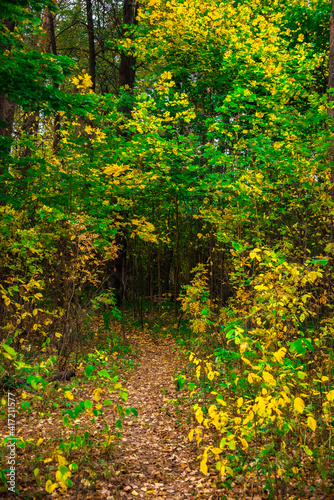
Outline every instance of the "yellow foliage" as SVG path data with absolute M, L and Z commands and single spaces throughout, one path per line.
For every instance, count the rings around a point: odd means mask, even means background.
M 305 408 L 305 406 L 304 402 L 300 397 L 296 397 L 294 400 L 294 409 L 299 413 L 303 413 Z

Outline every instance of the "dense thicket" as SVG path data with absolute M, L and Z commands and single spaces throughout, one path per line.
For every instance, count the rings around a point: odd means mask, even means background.
M 333 271 L 334 233 L 333 218 L 332 115 L 328 108 L 328 71 L 330 2 L 323 0 L 274 1 L 260 0 L 152 0 L 115 2 L 99 0 L 47 2 L 1 2 L 0 75 L 1 162 L 0 173 L 0 328 L 2 341 L 19 353 L 20 362 L 14 363 L 7 349 L 0 376 L 12 374 L 23 367 L 29 348 L 53 349 L 61 369 L 84 334 L 85 322 L 94 308 L 119 317 L 132 310 L 133 319 L 143 322 L 144 312 L 161 315 L 163 301 L 168 301 L 181 322 L 188 316 L 199 347 L 192 357 L 202 369 L 196 374 L 203 387 L 219 378 L 230 398 L 228 415 L 221 399 L 217 399 L 205 421 L 206 427 L 221 433 L 230 417 L 231 426 L 220 450 L 232 450 L 222 461 L 213 453 L 223 478 L 232 477 L 254 444 L 254 421 L 267 436 L 272 432 L 269 449 L 256 438 L 255 448 L 262 466 L 267 459 L 283 492 L 288 478 L 301 472 L 291 457 L 286 436 L 314 462 L 314 470 L 330 472 L 333 456 L 331 431 L 333 399 Z M 205 449 L 201 468 L 205 473 L 210 447 Z M 204 360 L 216 350 L 216 367 Z M 198 424 L 203 424 L 203 411 L 196 408 Z M 323 452 L 315 453 L 320 439 Z M 305 426 L 298 421 L 306 414 Z

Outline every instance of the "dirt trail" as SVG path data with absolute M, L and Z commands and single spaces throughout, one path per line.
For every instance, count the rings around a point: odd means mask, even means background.
M 186 427 L 180 428 L 180 423 L 185 423 L 185 417 L 175 416 L 173 404 L 167 401 L 178 396 L 174 379 L 175 368 L 180 368 L 180 362 L 173 340 L 159 340 L 155 343 L 150 336 L 141 336 L 130 340 L 139 350 L 139 365 L 125 385 L 129 392 L 128 406 L 135 407 L 139 412 L 137 420 L 130 417 L 125 418 L 123 437 L 117 453 L 113 460 L 116 473 L 120 481 L 119 491 L 109 498 L 147 498 L 171 500 L 185 499 L 217 499 L 216 493 L 210 485 L 210 478 L 202 475 L 198 468 L 196 457 L 196 449 L 189 441 L 187 436 L 189 431 Z

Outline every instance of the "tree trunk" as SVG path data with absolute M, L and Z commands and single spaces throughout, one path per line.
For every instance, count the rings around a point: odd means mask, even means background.
M 92 83 L 92 89 L 95 93 L 96 81 L 96 58 L 94 38 L 94 25 L 93 21 L 92 2 L 91 0 L 86 0 L 86 13 L 88 33 L 89 55 L 89 73 L 91 77 Z
M 334 89 L 334 0 L 332 0 L 332 5 L 330 19 L 330 38 L 329 61 L 329 70 L 328 85 L 328 89 Z M 329 159 L 331 170 L 331 185 L 330 194 L 333 201 L 334 201 L 334 141 L 332 137 L 329 148 Z M 329 94 L 328 99 L 328 115 L 333 121 L 334 117 L 334 107 L 333 109 L 334 101 L 334 94 Z M 330 124 L 330 129 L 332 129 L 332 124 Z M 333 135 L 333 132 L 330 134 Z
M 0 135 L 8 139 L 11 139 L 13 131 L 14 116 L 15 110 L 15 103 L 11 100 L 4 94 L 0 94 L 0 121 L 5 123 L 0 123 Z M 11 32 L 13 32 L 15 25 L 13 21 L 9 22 L 5 22 L 6 28 Z M 0 51 L 4 52 L 7 50 L 11 50 L 9 46 L 4 44 L 0 44 Z
M 43 50 L 57 56 L 57 49 L 55 33 L 54 24 L 54 17 L 52 13 L 49 8 L 45 8 L 43 12 L 43 16 L 42 27 L 46 34 L 43 41 Z M 58 112 L 56 112 L 54 120 L 53 129 L 53 141 L 52 148 L 54 152 L 57 152 L 60 138 L 60 117 Z M 59 88 L 59 84 L 53 83 L 54 88 Z
M 8 95 L 0 94 L 0 120 L 6 124 L 3 127 L 0 123 L 0 135 L 7 138 L 12 138 L 15 107 L 15 103 L 6 96 Z
M 121 87 L 123 87 L 131 92 L 134 87 L 136 73 L 135 72 L 135 65 L 136 61 L 135 56 L 121 52 L 121 59 L 119 73 L 119 83 Z M 124 0 L 123 7 L 123 25 L 127 25 L 129 26 L 137 24 L 136 18 L 138 6 L 136 0 Z M 119 110 L 129 115 L 130 111 L 128 106 L 124 106 Z M 127 27 L 123 28 L 123 35 L 125 35 Z

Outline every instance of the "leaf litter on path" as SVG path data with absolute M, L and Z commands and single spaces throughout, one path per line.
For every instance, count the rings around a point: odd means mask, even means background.
M 173 339 L 163 339 L 156 344 L 149 335 L 144 334 L 132 337 L 130 342 L 135 344 L 139 352 L 139 366 L 132 374 L 125 385 L 129 394 L 128 405 L 138 410 L 138 417 L 135 421 L 127 416 L 124 421 L 123 438 L 113 458 L 116 475 L 121 479 L 117 493 L 113 493 L 114 498 L 146 498 L 170 500 L 202 498 L 213 500 L 219 498 L 211 486 L 210 477 L 204 477 L 199 470 L 196 458 L 196 449 L 188 440 L 188 433 L 184 426 L 185 419 L 180 405 L 181 423 L 180 416 L 175 414 L 173 404 L 168 402 L 178 396 L 174 379 L 175 370 L 180 368 L 180 360 Z

